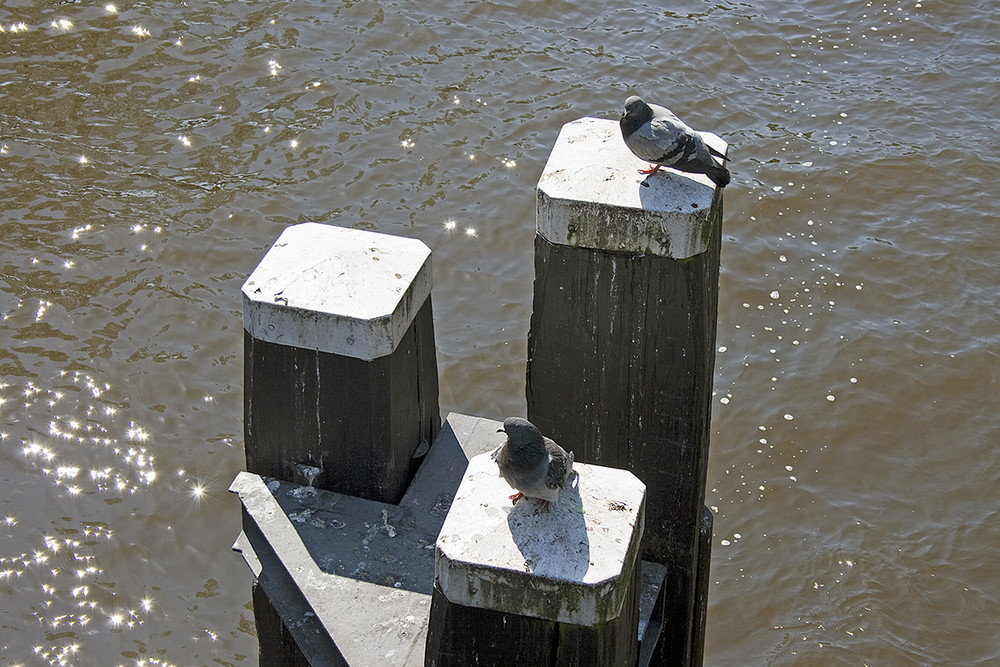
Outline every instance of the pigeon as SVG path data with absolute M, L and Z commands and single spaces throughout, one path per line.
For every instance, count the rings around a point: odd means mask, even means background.
M 534 497 L 545 501 L 545 505 L 557 502 L 559 490 L 573 470 L 574 456 L 572 452 L 568 453 L 551 439 L 544 437 L 536 427 L 524 418 L 508 417 L 499 431 L 507 434 L 506 442 L 492 453 L 492 459 L 498 464 L 500 475 L 517 492 L 509 497 L 515 505 L 522 497 Z
M 669 110 L 657 105 L 649 105 L 637 96 L 631 96 L 625 102 L 625 110 L 619 122 L 626 146 L 639 158 L 654 163 L 649 169 L 639 171 L 644 174 L 657 174 L 662 167 L 670 167 L 680 171 L 706 174 L 720 189 L 730 183 L 730 174 L 724 165 L 726 156 L 708 146 L 700 134 L 688 126 Z

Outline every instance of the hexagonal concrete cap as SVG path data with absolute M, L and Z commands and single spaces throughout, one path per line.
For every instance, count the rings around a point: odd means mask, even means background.
M 679 259 L 691 257 L 705 251 L 711 238 L 710 212 L 718 190 L 707 176 L 681 172 L 667 168 L 649 177 L 637 173 L 650 165 L 632 154 L 624 142 L 618 121 L 587 117 L 568 123 L 562 127 L 537 185 L 536 227 L 539 234 L 554 244 L 623 252 L 646 253 Z M 712 133 L 702 132 L 703 139 L 725 155 L 728 144 Z
M 645 485 L 628 471 L 577 463 L 557 502 L 546 508 L 541 500 L 524 497 L 513 507 L 508 497 L 513 491 L 499 475 L 497 466 L 488 452 L 471 459 L 436 543 L 436 577 L 443 595 L 454 604 L 500 611 L 591 627 L 618 618 L 638 559 L 644 517 Z
M 316 223 L 302 223 L 285 229 L 243 285 L 244 328 L 257 340 L 331 353 L 366 360 L 386 356 L 393 352 L 431 291 L 431 250 L 418 240 Z

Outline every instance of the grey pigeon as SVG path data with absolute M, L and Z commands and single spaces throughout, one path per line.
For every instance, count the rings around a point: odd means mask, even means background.
M 516 504 L 521 497 L 533 497 L 552 503 L 558 502 L 559 489 L 572 472 L 574 460 L 573 452 L 568 453 L 551 439 L 544 437 L 536 427 L 525 419 L 517 417 L 506 418 L 502 427 L 498 432 L 504 431 L 507 436 L 506 442 L 492 453 L 492 458 L 498 465 L 501 477 L 517 492 L 509 497 Z
M 675 114 L 662 106 L 646 104 L 639 96 L 631 96 L 625 102 L 625 110 L 619 122 L 626 146 L 639 158 L 655 164 L 647 170 L 639 170 L 645 174 L 655 174 L 664 166 L 686 172 L 706 174 L 718 187 L 725 187 L 730 181 L 730 172 L 724 167 L 725 156 L 708 146 L 700 134 L 681 121 Z

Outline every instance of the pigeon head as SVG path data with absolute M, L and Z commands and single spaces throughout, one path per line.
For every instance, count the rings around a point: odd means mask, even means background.
M 647 104 L 638 96 L 629 96 L 625 102 L 625 109 L 620 121 L 624 135 L 628 137 L 640 127 L 653 118 L 653 112 L 651 107 Z
M 516 448 L 539 444 L 543 444 L 544 440 L 540 431 L 532 424 L 524 418 L 516 417 L 510 417 L 504 420 L 502 429 L 497 429 L 506 433 L 510 444 Z
M 634 95 L 627 98 L 624 105 L 626 115 L 627 113 L 637 113 L 650 108 L 639 96 Z

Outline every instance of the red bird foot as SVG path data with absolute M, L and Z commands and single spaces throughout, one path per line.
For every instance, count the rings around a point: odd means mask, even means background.
M 642 169 L 638 170 L 638 173 L 648 175 L 652 175 L 658 173 L 662 167 L 662 165 L 656 164 L 657 165 L 652 165 L 647 169 Z
M 519 491 L 515 493 L 508 497 L 512 500 L 512 504 L 516 504 L 523 496 L 523 495 L 524 494 Z

